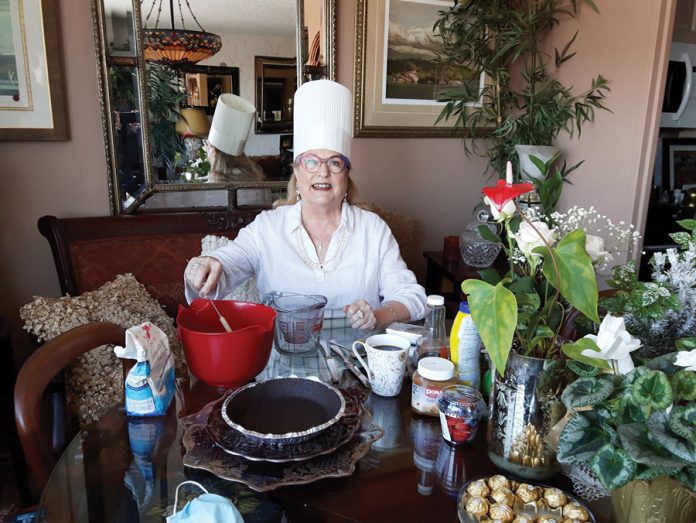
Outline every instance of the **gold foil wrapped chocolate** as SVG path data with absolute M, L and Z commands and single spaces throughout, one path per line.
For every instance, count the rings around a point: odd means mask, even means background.
M 548 462 L 548 452 L 540 434 L 532 424 L 528 424 L 515 440 L 508 455 L 508 460 L 514 463 L 528 467 L 534 467 L 547 466 Z
M 515 517 L 515 513 L 513 512 L 512 508 L 508 506 L 501 503 L 495 503 L 490 506 L 488 514 L 494 521 L 498 520 L 502 523 L 511 523 Z
M 485 498 L 490 494 L 491 490 L 483 479 L 481 479 L 473 482 L 468 485 L 467 489 L 467 493 L 472 496 L 476 496 Z
M 489 477 L 487 482 L 489 487 L 490 487 L 491 491 L 495 491 L 502 488 L 510 489 L 510 480 L 502 475 L 496 475 Z
M 563 516 L 570 519 L 576 519 L 582 522 L 585 522 L 589 520 L 589 515 L 586 509 L 576 501 L 564 505 L 563 512 Z
M 514 523 L 534 523 L 534 518 L 526 515 L 519 515 L 511 522 Z
M 536 521 L 536 523 L 560 523 L 560 520 L 556 519 L 554 516 L 550 516 L 542 515 L 544 516 L 539 516 Z
M 548 488 L 544 490 L 543 498 L 547 505 L 552 508 L 563 507 L 567 502 L 567 498 L 565 494 L 559 489 L 555 488 Z
M 571 518 L 565 518 L 565 517 L 559 522 L 562 523 L 584 523 L 580 520 Z
M 489 505 L 485 498 L 480 496 L 471 496 L 466 502 L 465 508 L 467 512 L 473 515 L 481 517 L 488 515 Z
M 539 500 L 540 496 L 539 489 L 533 485 L 521 483 L 515 492 L 517 496 L 523 503 L 527 503 Z
M 492 492 L 490 497 L 496 502 L 510 507 L 513 507 L 516 499 L 515 495 L 506 487 L 502 487 L 497 489 Z

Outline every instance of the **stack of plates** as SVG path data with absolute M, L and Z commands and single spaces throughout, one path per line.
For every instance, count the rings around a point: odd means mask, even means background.
M 382 437 L 383 430 L 372 422 L 370 414 L 362 406 L 361 398 L 351 391 L 339 390 L 317 380 L 305 378 L 281 378 L 249 385 L 211 403 L 195 414 L 182 418 L 184 432 L 182 440 L 185 450 L 183 461 L 186 467 L 205 470 L 225 479 L 240 482 L 257 491 L 270 491 L 280 486 L 306 484 L 323 478 L 346 476 L 352 474 L 358 461 L 370 450 L 372 443 Z

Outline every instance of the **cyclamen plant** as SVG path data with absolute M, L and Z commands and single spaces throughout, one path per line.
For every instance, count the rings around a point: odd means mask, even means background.
M 472 279 L 462 282 L 462 291 L 467 295 L 473 319 L 494 365 L 502 376 L 513 344 L 521 354 L 543 358 L 559 356 L 558 337 L 566 312 L 566 304 L 572 306 L 593 321 L 599 323 L 597 310 L 598 292 L 592 261 L 585 249 L 586 240 L 585 233 L 580 230 L 571 231 L 560 237 L 543 222 L 529 220 L 520 210 L 515 201 L 516 197 L 531 191 L 535 187 L 530 183 L 512 184 L 512 166 L 508 163 L 507 180 L 499 180 L 496 185 L 482 189 L 495 219 L 504 226 L 508 243 L 503 245 L 510 263 L 508 272 L 502 277 L 492 269 L 481 271 L 482 280 Z M 501 242 L 485 226 L 479 232 L 488 240 Z
M 608 491 L 619 488 L 634 480 L 649 480 L 664 475 L 674 478 L 692 491 L 696 491 L 696 371 L 696 350 L 689 352 L 671 353 L 654 359 L 626 374 L 615 375 L 592 366 L 575 363 L 568 364 L 581 377 L 568 386 L 561 397 L 572 416 L 561 432 L 557 452 L 558 461 L 565 464 L 587 466 Z

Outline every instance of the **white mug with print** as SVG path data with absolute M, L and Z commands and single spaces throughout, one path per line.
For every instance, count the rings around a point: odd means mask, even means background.
M 400 393 L 406 369 L 406 361 L 410 345 L 409 341 L 401 337 L 388 334 L 381 334 L 368 337 L 365 342 L 357 341 L 353 343 L 352 349 L 357 358 L 366 370 L 373 392 L 381 396 L 390 397 L 395 396 Z M 367 358 L 366 363 L 357 351 L 359 346 L 364 346 Z

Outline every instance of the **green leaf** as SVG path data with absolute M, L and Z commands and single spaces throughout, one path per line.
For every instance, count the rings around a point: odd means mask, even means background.
M 690 463 L 696 463 L 696 447 L 690 442 L 673 436 L 667 432 L 667 414 L 663 412 L 656 412 L 651 415 L 647 423 L 648 431 L 648 438 L 656 444 L 660 445 L 672 454 Z
M 497 243 L 501 243 L 501 238 L 497 235 L 492 232 L 488 226 L 484 225 L 480 225 L 476 227 L 476 231 L 480 237 L 490 242 Z
M 692 337 L 685 337 L 687 338 L 682 338 L 675 341 L 675 344 L 678 351 L 690 351 L 696 349 L 696 338 Z
M 606 360 L 599 358 L 594 358 L 581 354 L 584 350 L 589 349 L 596 352 L 600 352 L 599 348 L 594 341 L 588 338 L 580 338 L 580 339 L 571 344 L 564 344 L 562 347 L 562 352 L 575 361 L 601 369 L 611 370 L 611 366 Z
M 671 411 L 667 420 L 667 425 L 672 432 L 688 440 L 693 444 L 696 444 L 696 405 L 692 404 L 687 406 L 680 406 L 676 407 Z
M 677 372 L 669 378 L 673 393 L 675 402 L 681 400 L 692 401 L 696 400 L 696 373 L 685 369 Z
M 635 478 L 637 480 L 649 481 L 662 475 L 674 477 L 674 475 L 678 473 L 681 467 L 651 467 L 642 465 L 638 467 L 637 472 Z
M 561 431 L 557 448 L 557 459 L 561 463 L 586 465 L 587 461 L 601 448 L 610 442 L 610 437 L 596 422 L 596 417 L 589 413 L 575 413 Z
M 632 423 L 617 427 L 622 446 L 636 462 L 651 466 L 672 467 L 681 467 L 688 463 L 683 460 L 656 447 L 654 443 L 649 440 L 646 425 L 642 423 Z
M 672 240 L 676 243 L 683 248 L 687 248 L 691 240 L 691 234 L 684 232 L 678 232 L 674 233 L 670 233 L 669 235 Z
M 494 286 L 479 280 L 466 280 L 461 284 L 462 291 L 467 295 L 473 319 L 483 343 L 496 369 L 502 377 L 510 350 L 517 321 L 517 304 L 514 294 L 504 287 L 501 282 Z
M 636 464 L 624 449 L 616 448 L 609 444 L 603 447 L 589 460 L 588 464 L 597 479 L 609 490 L 613 490 L 622 487 L 632 480 L 636 469 Z
M 568 360 L 566 364 L 568 369 L 579 377 L 590 377 L 595 376 L 599 373 L 599 369 L 594 366 L 585 364 L 578 361 Z
M 686 219 L 682 220 L 678 220 L 676 223 L 683 228 L 692 232 L 696 230 L 696 220 L 692 219 Z
M 560 281 L 558 281 L 549 249 L 544 246 L 535 248 L 533 251 L 544 256 L 543 273 L 552 285 L 559 289 L 562 296 L 575 308 L 596 323 L 600 323 L 597 310 L 598 292 L 594 269 L 590 258 L 585 251 L 585 233 L 578 229 L 565 235 L 552 251 L 558 266 Z
M 613 377 L 604 375 L 606 376 L 579 378 L 568 386 L 561 395 L 561 399 L 568 409 L 576 409 L 580 407 L 592 406 L 605 400 L 610 397 L 614 389 Z
M 673 400 L 671 386 L 667 377 L 662 371 L 652 370 L 639 377 L 632 385 L 632 399 L 637 405 L 646 406 L 656 410 L 664 410 L 671 405 Z
M 481 280 L 491 285 L 495 285 L 501 281 L 501 277 L 498 271 L 494 269 L 490 268 L 486 268 L 479 271 L 478 272 Z
M 696 466 L 691 466 L 685 468 L 673 476 L 674 477 L 685 486 L 692 491 L 696 491 Z

